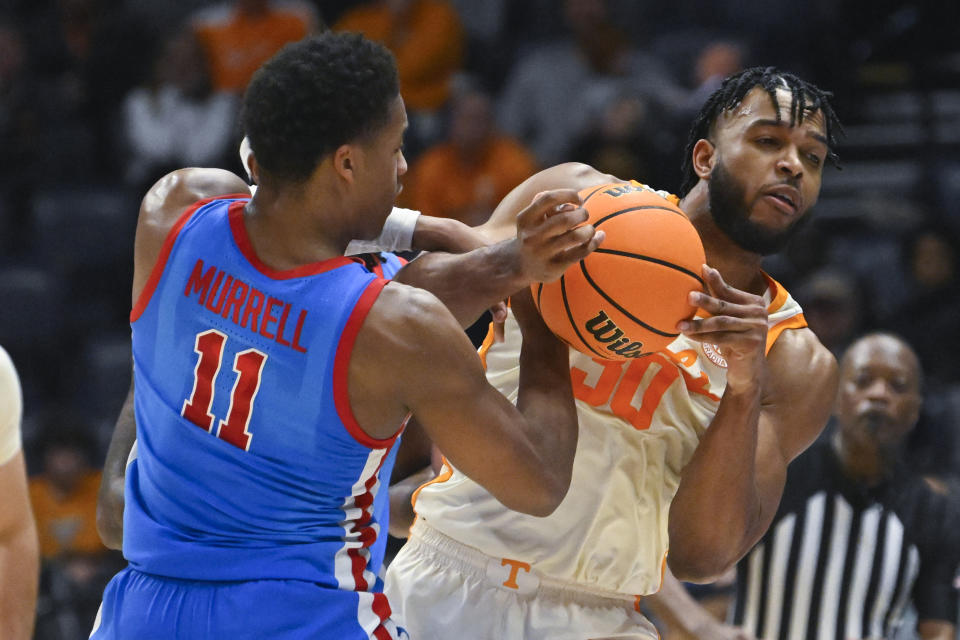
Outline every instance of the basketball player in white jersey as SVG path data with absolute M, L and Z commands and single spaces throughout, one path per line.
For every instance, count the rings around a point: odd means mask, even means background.
M 751 548 L 769 526 L 782 494 L 787 464 L 816 438 L 828 418 L 837 382 L 837 363 L 806 326 L 800 307 L 783 288 L 761 270 L 761 257 L 779 250 L 818 199 L 823 165 L 830 159 L 838 123 L 825 93 L 791 74 L 758 67 L 731 77 L 709 98 L 693 126 L 687 149 L 681 206 L 700 233 L 710 266 L 703 269 L 707 292 L 691 294 L 691 302 L 704 312 L 677 327 L 683 333 L 664 351 L 624 363 L 599 361 L 572 350 L 570 364 L 581 426 L 570 491 L 554 513 L 542 519 L 512 512 L 449 464 L 415 495 L 416 520 L 408 542 L 388 569 L 387 590 L 396 615 L 417 640 L 448 638 L 655 639 L 657 630 L 640 614 L 640 600 L 660 588 L 666 564 L 683 581 L 709 581 L 727 570 Z M 562 187 L 580 189 L 617 180 L 582 165 L 566 164 L 546 170 L 523 183 L 503 201 L 482 231 L 494 240 L 521 208 L 540 190 Z M 515 323 L 508 318 L 505 342 L 487 341 L 484 352 L 489 381 L 509 398 L 516 398 L 520 337 Z
M 3 503 L 0 513 L 0 637 L 12 640 L 25 640 L 31 637 L 35 620 L 39 570 L 39 550 L 35 522 L 29 500 L 20 430 L 22 403 L 19 381 L 11 359 L 5 350 L 0 346 L 0 493 Z

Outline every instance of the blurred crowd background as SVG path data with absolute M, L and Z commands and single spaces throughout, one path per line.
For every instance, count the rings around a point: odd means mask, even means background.
M 572 159 L 667 190 L 677 190 L 686 130 L 700 105 L 723 77 L 746 66 L 777 65 L 832 91 L 847 134 L 839 150 L 842 170 L 826 169 L 821 199 L 804 229 L 785 253 L 767 260 L 767 270 L 798 297 L 815 332 L 838 357 L 856 335 L 885 328 L 903 335 L 919 351 L 925 370 L 925 414 L 910 443 L 913 465 L 946 478 L 960 471 L 957 425 L 960 406 L 960 49 L 953 26 L 960 23 L 960 4 L 952 0 L 729 0 L 381 0 L 240 0 L 217 3 L 198 0 L 0 0 L 0 340 L 20 370 L 25 398 L 24 438 L 45 563 L 36 637 L 85 638 L 105 583 L 123 560 L 101 547 L 95 531 L 94 507 L 103 455 L 130 380 L 129 323 L 133 235 L 140 197 L 159 176 L 182 166 L 217 166 L 239 172 L 237 108 L 251 73 L 285 43 L 326 28 L 360 31 L 394 50 L 411 124 L 405 150 L 410 165 L 401 204 L 478 224 L 510 189 L 539 168 Z

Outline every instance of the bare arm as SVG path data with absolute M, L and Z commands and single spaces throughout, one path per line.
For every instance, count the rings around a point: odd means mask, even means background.
M 557 507 L 568 489 L 577 435 L 577 422 L 569 374 L 568 349 L 552 336 L 535 313 L 528 293 L 514 300 L 514 309 L 525 335 L 521 364 L 520 396 L 516 407 L 487 383 L 478 355 L 448 310 L 435 297 L 422 290 L 391 284 L 384 289 L 358 335 L 349 372 L 351 405 L 361 427 L 375 439 L 391 434 L 404 411 L 412 411 L 430 438 L 459 469 L 484 486 L 510 509 L 545 516 Z M 404 362 L 402 376 L 383 363 Z
M 131 378 L 131 387 L 122 407 L 113 432 L 107 453 L 98 494 L 97 513 L 97 528 L 104 545 L 112 549 L 122 549 L 124 494 L 124 488 L 126 467 L 130 452 L 136 439 L 136 426 L 134 412 L 134 384 Z
M 602 241 L 603 233 L 595 233 L 591 225 L 580 226 L 587 218 L 587 212 L 579 207 L 579 198 L 575 190 L 558 189 L 541 193 L 527 201 L 513 219 L 513 232 L 510 238 L 463 254 L 431 253 L 414 260 L 397 274 L 396 281 L 426 289 L 438 297 L 454 315 L 462 327 L 469 326 L 486 309 L 504 298 L 536 281 L 551 281 L 560 277 L 567 267 L 585 257 Z
M 572 189 L 578 191 L 590 186 L 622 181 L 617 177 L 599 172 L 588 165 L 580 163 L 564 163 L 541 171 L 532 176 L 516 187 L 500 202 L 487 222 L 476 228 L 491 244 L 512 237 L 515 233 L 516 215 L 532 201 L 538 193 L 555 189 Z
M 836 392 L 837 368 L 835 360 L 808 329 L 784 332 L 765 359 L 767 313 L 761 298 L 729 287 L 715 270 L 707 269 L 704 274 L 712 295 L 705 295 L 696 303 L 714 316 L 693 321 L 683 333 L 697 340 L 719 345 L 728 363 L 727 386 L 716 414 L 686 468 L 669 514 L 670 567 L 679 578 L 690 581 L 709 581 L 733 566 L 763 535 L 775 514 L 785 484 L 787 464 L 814 440 L 827 421 Z
M 247 183 L 232 173 L 218 169 L 199 169 L 195 168 L 175 171 L 160 179 L 147 193 L 141 203 L 135 242 L 132 299 L 135 305 L 159 256 L 163 242 L 178 218 L 191 206 L 201 199 L 215 196 L 250 192 Z M 118 417 L 109 447 L 98 495 L 97 514 L 97 526 L 101 539 L 108 548 L 120 549 L 122 545 L 123 495 L 127 460 L 136 438 L 136 426 L 133 406 L 134 383 L 131 377 L 131 387 Z
M 945 621 L 937 620 L 919 620 L 917 627 L 917 632 L 922 640 L 956 640 L 957 635 L 957 630 L 955 625 Z
M 435 473 L 432 467 L 427 466 L 414 473 L 408 475 L 398 482 L 391 485 L 389 491 L 391 509 L 390 513 L 389 534 L 397 538 L 407 538 L 416 516 L 412 503 L 412 497 L 418 488 L 435 477 Z
M 14 640 L 26 640 L 31 638 L 35 619 L 39 572 L 39 551 L 36 527 L 28 495 L 24 461 L 22 451 L 0 467 L 0 492 L 3 496 L 3 507 L 0 511 L 0 636 Z
M 665 573 L 663 584 L 658 592 L 644 598 L 644 603 L 650 607 L 656 616 L 667 622 L 671 628 L 680 628 L 695 640 L 755 640 L 754 636 L 743 629 L 725 624 L 719 620 L 690 595 L 684 586 L 668 569 Z

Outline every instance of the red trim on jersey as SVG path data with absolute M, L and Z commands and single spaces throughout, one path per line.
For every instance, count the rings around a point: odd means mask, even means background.
M 375 593 L 371 608 L 375 615 L 379 617 L 382 622 L 391 616 L 392 611 L 385 594 L 381 593 Z M 374 636 L 379 640 L 393 640 L 392 634 L 381 625 L 374 630 Z
M 229 219 L 235 242 L 240 251 L 253 267 L 267 277 L 280 280 L 311 276 L 329 271 L 353 262 L 357 262 L 356 259 L 344 256 L 339 256 L 286 270 L 276 270 L 263 263 L 256 255 L 245 226 L 243 216 L 243 203 L 238 202 L 229 207 Z
M 388 454 L 384 453 L 376 470 L 364 484 L 365 492 L 354 499 L 354 507 L 361 508 L 361 516 L 354 522 L 353 532 L 357 534 L 361 544 L 361 548 L 352 548 L 348 550 L 348 556 L 351 560 L 351 566 L 356 591 L 369 591 L 370 585 L 363 575 L 368 565 L 369 549 L 377 539 L 377 533 L 369 524 L 372 518 L 372 510 L 374 499 L 371 488 L 379 481 L 379 473 Z
M 334 367 L 333 390 L 336 409 L 347 431 L 361 444 L 376 449 L 389 447 L 403 430 L 403 425 L 390 437 L 383 439 L 376 439 L 365 433 L 356 420 L 350 404 L 348 389 L 348 369 L 354 343 L 361 327 L 374 302 L 388 281 L 379 278 L 371 281 L 358 300 L 342 332 L 335 356 Z
M 160 252 L 143 289 L 137 299 L 131 311 L 130 322 L 136 321 L 146 309 L 163 273 L 165 266 L 179 233 L 186 223 L 199 208 L 215 200 L 238 198 L 249 198 L 249 194 L 230 194 L 209 197 L 198 201 L 186 209 L 177 220 L 166 236 Z

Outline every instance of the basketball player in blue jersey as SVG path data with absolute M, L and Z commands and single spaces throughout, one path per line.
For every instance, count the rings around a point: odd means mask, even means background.
M 460 326 L 502 296 L 539 279 L 554 279 L 600 243 L 571 189 L 543 193 L 517 217 L 514 238 L 460 257 L 444 278 L 460 270 L 478 283 L 469 295 L 449 293 L 452 311 L 427 291 L 385 280 L 343 252 L 351 238 L 375 238 L 391 208 L 406 166 L 401 147 L 406 120 L 393 57 L 386 49 L 357 35 L 328 33 L 287 46 L 255 74 L 244 99 L 243 122 L 253 149 L 252 168 L 260 188 L 252 199 L 240 178 L 219 170 L 187 169 L 166 176 L 143 198 L 136 240 L 132 324 L 137 452 L 126 471 L 123 552 L 130 565 L 108 584 L 92 638 L 335 638 L 344 640 L 406 638 L 393 620 L 380 577 L 389 505 L 381 477 L 389 478 L 404 420 L 412 413 L 449 457 L 513 509 L 537 515 L 550 514 L 566 493 L 578 434 L 565 349 L 538 320 L 527 295 L 513 302 L 527 341 L 520 403 L 515 407 L 485 381 L 481 364 Z M 438 256 L 410 271 L 425 282 L 445 259 Z M 399 265 L 392 259 L 381 270 L 392 273 Z

